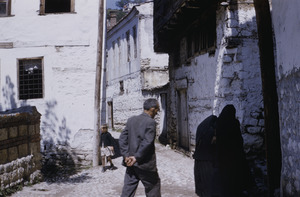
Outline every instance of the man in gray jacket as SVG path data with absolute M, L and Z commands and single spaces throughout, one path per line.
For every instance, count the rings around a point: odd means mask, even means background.
M 155 115 L 159 112 L 159 105 L 157 100 L 152 98 L 145 100 L 143 108 L 144 108 L 144 112 L 138 116 L 134 116 L 128 119 L 125 129 L 122 132 L 119 139 L 120 150 L 122 155 L 124 158 L 124 163 L 127 167 L 124 180 L 124 184 L 122 192 L 121 197 L 130 197 L 134 196 L 140 179 L 145 188 L 145 192 L 147 197 L 161 197 L 160 186 L 160 179 L 157 170 L 156 162 L 155 147 L 154 142 L 156 134 L 156 123 L 154 120 Z

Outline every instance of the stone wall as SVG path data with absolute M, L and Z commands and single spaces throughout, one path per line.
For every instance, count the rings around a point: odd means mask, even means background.
M 280 91 L 279 96 L 279 109 L 281 113 L 280 116 L 281 129 L 282 159 L 282 178 L 281 176 L 282 192 L 283 196 L 300 196 L 300 156 L 299 158 L 300 150 L 300 139 L 299 130 L 300 126 L 299 119 L 299 97 L 300 72 L 298 71 L 291 74 L 287 77 L 279 81 L 279 87 Z
M 278 91 L 279 121 L 280 120 L 281 147 L 282 155 L 281 186 L 281 196 L 288 197 L 300 196 L 300 132 L 299 134 L 300 123 L 299 119 L 300 113 L 300 62 L 299 49 L 300 51 L 299 24 L 300 19 L 299 16 L 300 2 L 296 0 L 285 1 L 277 0 L 272 0 L 272 19 L 276 44 L 276 68 Z
M 215 51 L 208 53 L 196 54 L 187 61 L 177 65 L 178 60 L 177 56 L 185 56 L 186 50 L 180 50 L 180 55 L 176 54 L 177 50 L 170 54 L 170 88 L 168 104 L 169 105 L 168 118 L 168 135 L 171 139 L 169 143 L 173 143 L 173 147 L 179 145 L 181 138 L 181 132 L 178 126 L 180 121 L 178 114 L 178 105 L 181 101 L 180 89 L 185 89 L 186 94 L 181 97 L 186 96 L 186 103 L 186 117 L 182 117 L 182 125 L 187 120 L 187 129 L 189 142 L 190 146 L 188 147 L 191 153 L 194 151 L 197 126 L 207 117 L 212 114 L 219 116 L 224 106 L 228 104 L 233 104 L 236 109 L 236 116 L 241 124 L 241 130 L 244 141 L 244 148 L 247 154 L 247 159 L 256 179 L 259 190 L 264 191 L 265 189 L 264 180 L 266 176 L 266 171 L 264 131 L 264 111 L 261 81 L 258 42 L 256 24 L 255 11 L 252 3 L 243 4 L 243 1 L 237 1 L 238 4 L 226 7 L 219 6 L 216 12 L 216 42 Z M 179 48 L 186 49 L 188 38 L 182 37 Z
M 170 99 L 169 104 L 170 110 L 168 116 L 169 126 L 169 135 L 175 142 L 177 138 L 177 105 L 178 87 L 182 88 L 181 81 L 186 81 L 184 86 L 187 96 L 187 105 L 188 127 L 190 138 L 190 149 L 193 151 L 195 143 L 196 129 L 199 123 L 211 114 L 218 115 L 226 104 L 234 104 L 237 111 L 236 115 L 240 122 L 244 140 L 245 150 L 249 152 L 263 151 L 264 139 L 263 100 L 262 94 L 260 68 L 256 25 L 255 16 L 255 11 L 252 3 L 244 4 L 242 3 L 228 8 L 222 7 L 218 7 L 216 18 L 216 32 L 217 32 L 215 52 L 210 54 L 206 53 L 193 55 L 188 63 L 184 62 L 180 65 L 176 67 L 173 57 L 170 58 Z M 180 47 L 183 49 L 187 39 L 183 38 Z M 181 55 L 187 50 L 182 50 L 180 56 L 185 56 Z M 170 55 L 175 56 L 175 54 Z
M 41 167 L 40 140 L 40 119 L 41 115 L 37 111 L 35 107 L 30 107 L 28 106 L 4 112 L 0 112 L 0 182 L 0 190 L 10 187 L 23 182 L 33 182 L 41 177 L 40 171 Z

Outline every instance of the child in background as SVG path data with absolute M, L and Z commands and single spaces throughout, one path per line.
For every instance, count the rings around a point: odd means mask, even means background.
M 114 154 L 114 145 L 115 141 L 111 134 L 108 132 L 108 128 L 107 124 L 103 124 L 101 127 L 101 133 L 100 146 L 102 161 L 102 172 L 105 172 L 106 170 L 106 161 L 109 162 L 110 162 L 110 169 L 114 169 L 114 165 L 111 158 Z

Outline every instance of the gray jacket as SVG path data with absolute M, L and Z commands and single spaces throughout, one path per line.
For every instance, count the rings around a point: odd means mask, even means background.
M 133 165 L 139 168 L 144 170 L 155 171 L 157 170 L 156 163 L 155 147 L 154 142 L 156 134 L 156 123 L 147 113 L 143 113 L 140 115 L 132 117 L 128 119 L 125 129 L 122 132 L 119 139 L 119 143 L 120 147 L 121 155 L 125 157 L 131 156 L 135 156 L 137 162 Z

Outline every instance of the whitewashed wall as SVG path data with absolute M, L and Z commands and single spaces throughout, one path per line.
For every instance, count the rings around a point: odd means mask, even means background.
M 296 0 L 286 1 L 272 0 L 272 18 L 276 43 L 277 77 L 279 105 L 279 110 L 282 153 L 282 177 L 281 181 L 282 187 L 281 196 L 300 196 L 300 137 L 299 133 L 300 123 L 299 119 L 300 111 L 300 58 L 299 54 L 300 46 L 300 40 L 299 36 L 300 28 L 300 16 L 299 12 L 300 6 L 300 2 Z
M 172 79 L 170 83 L 171 99 L 171 113 L 169 116 L 170 126 L 173 130 L 173 135 L 176 136 L 176 114 L 177 110 L 176 97 L 176 82 L 187 77 L 187 95 L 188 117 L 188 129 L 190 134 L 192 151 L 195 143 L 196 129 L 199 124 L 207 117 L 212 114 L 218 116 L 225 105 L 229 104 L 233 104 L 237 111 L 237 117 L 241 123 L 245 147 L 246 151 L 254 151 L 262 150 L 263 142 L 263 129 L 264 123 L 260 116 L 263 110 L 259 55 L 256 31 L 255 12 L 253 4 L 242 4 L 237 6 L 238 10 L 229 10 L 228 7 L 220 7 L 217 13 L 217 33 L 216 50 L 214 55 L 205 54 L 197 56 L 191 59 L 190 65 L 182 65 L 178 68 L 170 67 L 170 75 Z M 240 43 L 235 47 L 227 47 L 229 38 L 236 38 Z
M 168 83 L 168 74 L 167 70 L 168 64 L 168 56 L 165 54 L 160 54 L 154 53 L 153 44 L 153 2 L 148 2 L 134 7 L 127 16 L 123 18 L 120 22 L 107 33 L 107 51 L 106 74 L 107 78 L 106 97 L 106 101 L 113 101 L 113 114 L 114 128 L 118 130 L 123 129 L 128 118 L 132 116 L 142 113 L 143 103 L 147 98 L 153 97 L 160 100 L 159 94 L 157 91 L 152 93 L 150 89 L 147 93 L 143 92 L 145 88 L 150 87 L 155 89 Z M 137 58 L 134 57 L 134 43 L 132 30 L 134 26 L 136 26 L 137 32 Z M 130 31 L 130 50 L 131 57 L 129 63 L 127 60 L 127 51 L 126 32 Z M 152 81 L 152 73 L 156 71 L 158 68 L 161 73 L 159 81 L 155 80 Z M 120 93 L 120 81 L 123 81 L 124 85 L 124 92 Z M 120 38 L 120 47 L 116 44 L 113 49 L 112 43 L 117 43 L 118 38 Z M 150 75 L 143 70 L 151 69 Z M 164 72 L 160 70 L 165 69 Z
M 53 14 L 39 15 L 40 0 L 27 0 L 25 1 L 12 1 L 12 17 L 0 17 L 0 42 L 13 42 L 13 49 L 0 49 L 0 83 L 1 87 L 0 106 L 1 110 L 5 110 L 25 105 L 34 105 L 42 115 L 41 120 L 41 130 L 42 142 L 49 142 L 55 144 L 72 144 L 74 140 L 73 137 L 80 129 L 93 129 L 94 121 L 94 99 L 96 58 L 97 52 L 98 20 L 98 2 L 93 0 L 79 1 L 75 1 L 75 13 Z M 44 97 L 41 99 L 18 100 L 18 86 L 17 59 L 22 58 L 33 58 L 36 57 L 43 57 L 43 69 Z

